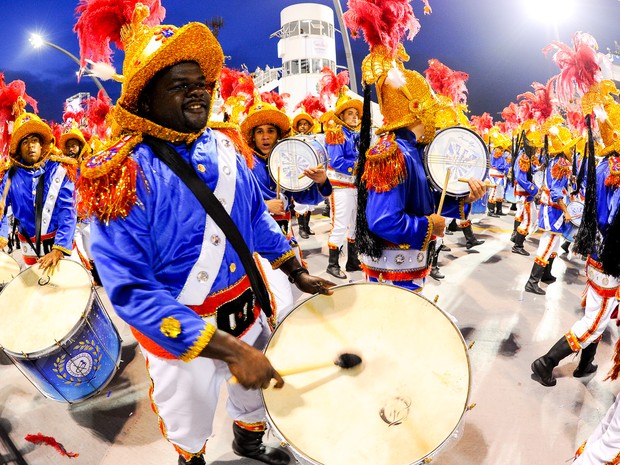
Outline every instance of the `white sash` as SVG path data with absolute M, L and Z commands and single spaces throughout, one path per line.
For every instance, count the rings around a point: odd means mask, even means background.
M 60 163 L 52 176 L 52 181 L 46 198 L 43 206 L 41 228 L 41 236 L 47 235 L 51 219 L 61 186 L 66 175 L 66 169 Z

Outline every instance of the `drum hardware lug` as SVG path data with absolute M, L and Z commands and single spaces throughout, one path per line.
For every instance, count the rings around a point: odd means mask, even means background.
M 44 281 L 44 277 L 39 278 L 38 283 L 40 286 L 44 286 L 48 284 L 50 282 L 51 278 L 49 275 L 45 277 L 47 277 L 47 281 L 43 282 Z
M 475 408 L 477 404 L 475 403 L 474 403 L 470 404 L 470 405 L 466 407 L 466 411 L 470 411 L 474 408 Z
M 432 458 L 428 458 L 428 457 L 424 459 L 423 462 L 423 463 L 427 464 L 432 462 L 433 460 Z
M 436 304 L 438 302 L 439 296 L 438 294 L 437 294 L 434 299 L 433 302 L 434 303 Z
M 468 347 L 468 350 L 471 350 L 475 344 L 476 341 L 475 340 L 471 342 Z

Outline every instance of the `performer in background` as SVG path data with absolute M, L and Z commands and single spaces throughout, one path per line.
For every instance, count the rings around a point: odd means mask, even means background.
M 266 423 L 259 388 L 268 388 L 273 378 L 278 388 L 285 382 L 261 352 L 271 329 L 266 318 L 272 316 L 268 304 L 259 307 L 255 295 L 265 297 L 248 255 L 229 238 L 184 182 L 162 159 L 167 155 L 189 165 L 199 179 L 208 186 L 240 232 L 250 254 L 259 253 L 284 272 L 304 292 L 329 294 L 331 283 L 311 275 L 300 265 L 282 232 L 267 210 L 259 186 L 233 141 L 219 131 L 207 127 L 211 103 L 224 58 L 220 45 L 203 23 L 190 23 L 181 28 L 170 25 L 144 25 L 145 18 L 156 24 L 162 13 L 137 3 L 131 24 L 124 25 L 122 36 L 125 53 L 123 88 L 112 115 L 119 130 L 104 151 L 96 153 L 82 164 L 80 181 L 81 211 L 94 215 L 92 251 L 98 263 L 103 284 L 117 313 L 130 325 L 145 357 L 151 382 L 150 395 L 162 432 L 179 454 L 178 464 L 204 464 L 205 443 L 213 431 L 213 421 L 221 385 L 228 389 L 227 411 L 233 418 L 234 453 L 273 465 L 284 465 L 291 459 L 284 451 L 265 446 L 262 441 Z M 78 6 L 80 17 L 76 26 L 84 50 L 97 50 L 85 44 L 100 45 L 100 39 L 88 36 L 94 23 L 110 21 L 108 12 L 89 3 Z M 84 57 L 96 62 L 106 57 L 90 53 Z M 238 383 L 228 383 L 233 375 Z

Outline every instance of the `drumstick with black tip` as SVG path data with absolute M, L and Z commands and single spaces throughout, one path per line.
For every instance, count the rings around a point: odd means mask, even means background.
M 302 365 L 276 371 L 283 377 L 329 367 L 335 365 L 345 370 L 353 368 L 361 364 L 362 360 L 359 355 L 351 353 L 343 353 L 338 356 L 336 360 L 330 361 L 325 361 L 312 364 Z M 238 383 L 237 378 L 233 375 L 229 381 L 230 384 L 234 384 Z
M 484 181 L 485 187 L 492 188 L 496 187 L 497 186 L 489 181 Z M 466 183 L 470 181 L 466 178 L 458 178 L 458 181 Z
M 322 163 L 318 165 L 313 169 L 319 169 L 324 167 L 323 163 Z M 303 173 L 298 176 L 298 179 L 301 179 L 306 176 L 304 173 Z
M 451 173 L 451 169 L 447 167 L 445 179 L 440 199 L 440 202 L 437 211 L 437 215 L 441 215 L 441 213 L 443 206 L 450 178 Z
M 278 167 L 277 174 L 276 194 L 276 199 L 279 199 L 280 197 L 280 173 L 281 169 L 279 165 Z

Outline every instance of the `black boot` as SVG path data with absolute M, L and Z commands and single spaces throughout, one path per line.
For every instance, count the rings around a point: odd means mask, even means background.
M 97 269 L 93 260 L 89 260 L 89 262 L 91 266 L 91 270 L 90 270 L 95 286 L 102 286 L 101 280 Z
M 339 259 L 340 249 L 335 249 L 329 248 L 329 259 L 328 266 L 326 270 L 329 274 L 337 278 L 342 279 L 346 279 L 347 276 L 342 272 L 339 263 Z
M 523 244 L 526 237 L 526 236 L 518 232 L 517 232 L 515 237 L 514 244 L 514 245 L 511 250 L 513 254 L 514 253 L 526 256 L 530 256 L 530 253 L 524 249 Z
M 547 265 L 545 266 L 543 274 L 541 278 L 541 282 L 548 284 L 554 283 L 554 282 L 558 279 L 552 275 L 551 272 L 552 265 L 554 261 L 555 257 L 554 258 L 550 258 Z
M 518 228 L 521 222 L 515 219 L 514 221 L 513 232 L 512 232 L 510 240 L 514 243 L 516 239 L 517 232 L 517 228 Z
M 322 216 L 329 217 L 330 217 L 330 204 L 328 200 L 325 201 L 325 206 L 323 211 Z
M 234 439 L 232 445 L 233 452 L 240 456 L 251 458 L 271 465 L 287 465 L 290 461 L 290 456 L 282 450 L 264 445 L 261 440 L 265 432 L 259 432 L 249 431 L 233 423 L 233 427 Z
M 567 240 L 566 241 L 565 240 L 561 246 L 562 250 L 567 254 L 569 253 L 569 249 L 571 242 Z
M 496 201 L 496 214 L 499 216 L 506 216 L 506 214 L 502 212 L 503 202 L 499 201 Z
M 589 375 L 597 371 L 598 366 L 592 363 L 594 359 L 597 350 L 598 342 L 594 342 L 596 343 L 592 343 L 582 350 L 580 360 L 578 366 L 574 371 L 573 376 L 577 378 L 581 378 Z
M 358 271 L 362 271 L 361 263 L 358 257 L 357 248 L 355 242 L 348 242 L 347 249 L 347 261 L 345 266 L 345 270 L 349 272 Z
M 439 267 L 438 266 L 438 257 L 440 248 L 436 250 L 433 257 L 430 275 L 433 278 L 437 280 L 443 279 L 446 277 L 440 271 Z
M 206 463 L 203 455 L 199 455 L 201 456 L 196 456 L 192 457 L 189 461 L 187 461 L 181 456 L 179 456 L 178 465 L 205 465 Z
M 455 219 L 452 219 L 447 228 L 449 231 L 454 232 L 458 230 L 458 225 Z
M 307 212 L 304 214 L 305 218 L 305 229 L 307 234 L 310 235 L 315 235 L 315 233 L 314 231 L 310 229 L 310 224 L 311 212 Z
M 309 235 L 307 231 L 307 226 L 306 221 L 307 223 L 308 219 L 305 215 L 298 215 L 297 218 L 298 224 L 299 236 L 304 239 L 308 239 Z
M 525 291 L 540 295 L 544 295 L 547 293 L 542 289 L 538 285 L 544 271 L 544 267 L 535 261 L 529 278 L 525 286 Z
M 537 359 L 530 365 L 533 372 L 532 378 L 544 386 L 550 387 L 556 385 L 556 380 L 553 376 L 553 370 L 559 363 L 563 359 L 573 352 L 566 338 L 564 336 L 559 340 L 557 341 L 547 354 Z
M 474 235 L 471 225 L 467 225 L 469 226 L 462 228 L 462 230 L 466 239 L 466 248 L 469 249 L 475 246 L 483 244 L 486 241 L 482 240 L 478 240 Z
M 510 211 L 517 211 L 517 207 L 516 203 L 511 203 Z
M 495 213 L 496 205 L 496 204 L 489 201 L 487 205 L 488 211 L 487 210 L 487 215 L 491 217 L 498 217 L 500 216 Z

